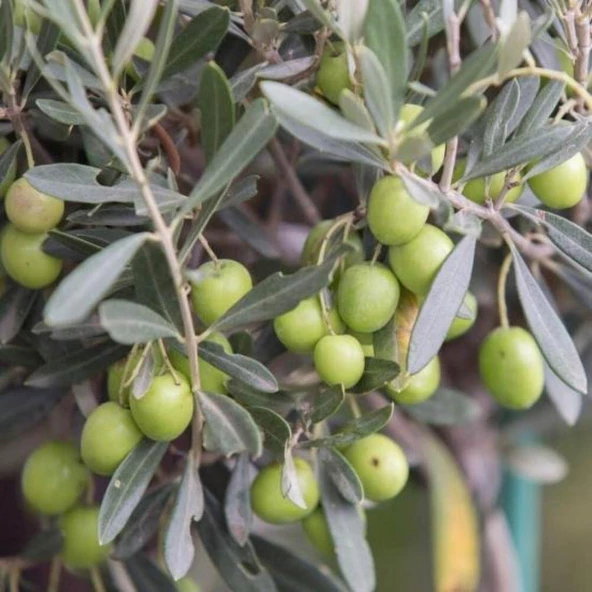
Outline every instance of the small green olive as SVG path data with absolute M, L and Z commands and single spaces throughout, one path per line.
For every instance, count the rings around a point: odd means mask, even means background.
M 494 201 L 500 196 L 505 185 L 506 172 L 499 172 L 489 177 L 489 186 L 487 189 L 486 179 L 482 177 L 470 180 L 464 186 L 462 191 L 463 195 L 472 201 L 479 204 L 484 204 L 488 196 Z M 507 192 L 504 199 L 505 203 L 513 203 L 518 200 L 522 193 L 524 187 L 520 174 L 515 174 L 514 179 L 518 184 Z M 466 166 L 466 160 L 459 160 L 454 170 L 453 181 L 460 179 L 464 173 Z
M 446 336 L 446 341 L 449 341 L 461 336 L 468 332 L 474 324 L 478 313 L 478 305 L 477 300 L 473 293 L 468 292 L 465 297 L 464 302 L 472 314 L 472 317 L 468 319 L 456 316 L 451 325 Z
M 406 385 L 401 391 L 397 391 L 393 386 L 387 385 L 386 390 L 390 397 L 396 402 L 400 404 L 415 404 L 424 401 L 433 395 L 440 385 L 441 372 L 439 359 L 436 355 L 423 369 L 410 377 Z
M 316 84 L 325 97 L 333 104 L 338 105 L 341 92 L 346 89 L 352 89 L 353 87 L 350 76 L 347 53 L 344 42 L 334 42 L 331 46 L 327 47 L 324 51 L 321 58 L 319 68 L 316 75 Z
M 317 264 L 321 246 L 331 227 L 335 224 L 335 220 L 324 220 L 311 229 L 305 241 L 301 255 L 301 264 L 304 266 Z M 351 247 L 350 251 L 346 254 L 343 261 L 345 268 L 364 261 L 364 249 L 362 241 L 358 233 L 353 230 L 349 230 L 345 243 Z M 343 238 L 343 231 L 337 231 L 336 234 L 331 236 L 331 240 L 334 235 L 336 240 Z
M 314 362 L 318 375 L 329 385 L 342 385 L 346 389 L 351 387 L 359 381 L 364 371 L 365 361 L 364 352 L 361 345 L 356 338 L 350 335 L 325 335 L 317 344 L 314 350 Z

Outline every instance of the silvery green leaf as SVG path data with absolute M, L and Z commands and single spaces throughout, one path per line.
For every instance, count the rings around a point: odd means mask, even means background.
M 478 239 L 481 234 L 482 228 L 482 220 L 477 216 L 469 211 L 464 209 L 456 212 L 444 225 L 444 230 L 451 232 L 456 232 L 460 234 L 473 236 Z
M 364 87 L 364 98 L 370 112 L 379 131 L 383 138 L 388 138 L 392 132 L 394 125 L 393 101 L 389 84 L 385 71 L 377 57 L 370 49 L 362 46 L 359 51 L 358 55 L 361 68 Z
M 303 57 L 264 66 L 259 70 L 257 72 L 257 77 L 270 80 L 281 80 L 291 78 L 299 75 L 305 72 L 313 66 L 315 62 L 314 56 Z
M 352 504 L 344 499 L 332 480 L 330 470 L 325 461 L 320 456 L 319 461 L 319 478 L 323 509 L 334 545 L 338 564 L 343 575 L 352 590 L 359 592 L 372 592 L 375 588 L 376 582 L 373 558 L 365 536 L 364 523 L 356 504 Z
M 277 456 L 281 456 L 285 454 L 286 447 L 292 436 L 292 431 L 290 426 L 284 418 L 272 410 L 265 407 L 252 406 L 248 408 L 255 421 L 263 433 L 265 448 Z
M 515 247 L 511 245 L 516 279 L 520 301 L 529 326 L 548 364 L 561 380 L 578 392 L 587 393 L 587 377 L 574 343 L 554 308 L 549 302 L 535 279 Z
M 78 110 L 74 108 L 67 103 L 51 99 L 37 99 L 36 104 L 42 112 L 46 114 L 49 117 L 61 123 L 68 125 L 83 125 L 86 123 L 86 119 L 80 114 Z
M 390 92 L 392 118 L 396 118 L 404 101 L 408 71 L 409 54 L 406 41 L 405 21 L 399 3 L 395 0 L 370 0 L 364 27 L 365 41 L 369 48 L 375 54 L 382 65 Z
M 229 531 L 232 536 L 237 543 L 242 546 L 247 543 L 253 520 L 250 497 L 250 478 L 249 469 L 250 463 L 248 453 L 242 453 L 237 456 L 236 463 L 232 471 L 229 483 L 225 493 L 224 508 L 224 512 Z
M 525 479 L 544 484 L 556 483 L 564 479 L 568 472 L 569 468 L 565 459 L 552 449 L 538 444 L 528 444 L 516 447 L 510 450 L 505 460 L 510 470 Z
M 306 127 L 323 130 L 324 134 L 335 140 L 340 140 L 348 142 L 360 142 L 385 146 L 385 140 L 377 135 L 350 122 L 340 115 L 333 109 L 308 94 L 281 83 L 270 81 L 265 81 L 260 84 L 261 91 L 269 100 L 275 112 L 279 115 L 296 121 Z
M 372 0 L 350 0 L 337 3 L 337 22 L 344 36 L 349 42 L 353 43 L 359 40 L 362 34 L 362 29 L 368 5 Z
M 0 155 L 0 187 L 5 186 L 7 189 L 14 179 L 15 179 L 17 170 L 17 158 L 19 151 L 22 146 L 22 141 L 18 140 L 10 145 L 11 146 Z
M 509 136 L 521 123 L 528 113 L 532 112 L 532 107 L 540 87 L 540 80 L 538 76 L 530 76 L 512 80 L 511 85 L 517 84 L 518 93 L 518 102 L 510 119 L 507 124 L 507 132 Z
M 307 506 L 303 496 L 302 489 L 299 481 L 290 446 L 287 443 L 284 450 L 284 457 L 281 472 L 281 487 L 282 495 L 300 508 L 307 509 Z
M 514 67 L 518 66 L 523 59 L 523 53 L 527 49 L 531 42 L 531 32 L 530 19 L 527 13 L 522 10 L 518 15 L 507 35 L 502 42 L 499 54 L 498 63 L 498 75 L 501 81 Z
M 544 172 L 564 162 L 576 154 L 581 152 L 589 143 L 592 138 L 592 118 L 588 118 L 573 125 L 571 132 L 567 137 L 562 145 L 556 150 L 540 159 L 523 177 L 524 180 Z
M 334 485 L 342 496 L 348 503 L 355 504 L 364 500 L 364 492 L 362 484 L 356 472 L 346 458 L 335 448 L 321 448 L 319 451 L 319 458 L 325 466 Z
M 539 93 L 528 112 L 521 123 L 517 133 L 519 135 L 525 134 L 541 127 L 548 122 L 549 118 L 555 109 L 564 91 L 565 85 L 562 81 L 549 80 Z
M 118 41 L 113 55 L 111 65 L 113 71 L 117 76 L 131 60 L 135 50 L 138 44 L 145 35 L 150 25 L 158 5 L 158 0 L 131 0 L 125 24 Z
M 473 267 L 476 243 L 476 238 L 472 236 L 467 236 L 459 242 L 448 256 L 440 268 L 420 309 L 419 314 L 412 330 L 407 357 L 407 369 L 412 376 L 424 368 L 438 352 L 444 342 L 447 333 L 464 299 L 469 286 Z
M 519 102 L 520 96 L 518 84 L 515 79 L 506 84 L 500 93 L 492 103 L 484 116 L 484 121 L 485 125 L 483 143 L 483 157 L 487 157 L 503 145 L 509 133 L 508 125 L 513 116 Z
M 570 387 L 561 380 L 545 362 L 545 389 L 548 396 L 559 414 L 569 426 L 573 426 L 577 421 L 581 413 L 583 405 L 582 395 Z
M 47 301 L 44 312 L 44 320 L 47 325 L 56 327 L 78 322 L 86 318 L 108 292 L 142 244 L 152 236 L 148 233 L 138 233 L 113 243 L 96 254 L 88 258 L 67 276 L 58 286 Z
M 371 116 L 362 98 L 356 95 L 350 89 L 344 89 L 341 93 L 339 101 L 340 110 L 347 119 L 358 126 L 371 131 L 375 131 L 375 127 Z
M 314 397 L 313 404 L 310 410 L 310 419 L 312 423 L 318 423 L 331 416 L 339 409 L 343 402 L 345 397 L 340 385 L 336 387 L 331 387 L 320 392 Z
M 180 340 L 181 337 L 176 328 L 160 315 L 144 305 L 122 299 L 111 299 L 103 302 L 99 305 L 99 311 L 101 323 L 114 341 L 129 345 L 140 343 L 146 343 L 153 340 L 165 338 L 175 338 Z
M 184 214 L 215 195 L 239 174 L 243 169 L 264 147 L 274 134 L 277 126 L 276 119 L 262 99 L 257 99 L 251 103 L 240 120 L 235 126 L 208 165 L 200 180 L 187 199 L 183 209 Z
M 429 181 L 427 181 L 407 171 L 401 171 L 400 176 L 409 194 L 415 201 L 432 209 L 437 208 L 441 200 L 441 194 L 436 185 Z
M 52 51 L 56 46 L 61 33 L 61 29 L 48 19 L 44 19 L 41 26 L 41 29 L 37 38 L 37 50 L 42 57 Z M 28 69 L 21 97 L 25 99 L 29 96 L 30 92 L 34 89 L 41 78 L 41 70 L 34 61 Z M 0 50 L 0 56 L 3 54 Z
M 204 510 L 204 496 L 200 478 L 195 465 L 195 461 L 192 452 L 187 457 L 183 475 L 166 529 L 164 537 L 164 558 L 168 569 L 174 579 L 178 580 L 186 575 L 192 564 L 195 552 L 191 532 L 191 522 L 200 520 Z
M 428 129 L 428 133 L 434 145 L 439 145 L 444 143 L 450 139 L 461 134 L 479 117 L 484 110 L 487 104 L 486 98 L 479 96 L 471 96 L 458 99 L 451 107 L 432 120 Z

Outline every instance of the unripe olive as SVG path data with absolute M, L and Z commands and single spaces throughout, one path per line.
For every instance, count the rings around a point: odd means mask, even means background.
M 33 35 L 39 35 L 42 24 L 42 18 L 32 9 L 28 0 L 16 0 L 14 4 L 14 11 L 13 16 L 15 25 L 23 29 L 27 28 L 27 24 L 30 31 Z
M 362 263 L 349 267 L 340 279 L 338 287 L 337 300 L 337 308 L 341 317 L 351 330 L 367 333 L 372 333 L 383 327 L 390 319 L 394 313 L 400 296 L 400 288 L 397 279 L 388 268 L 381 264 Z
M 303 354 L 312 352 L 320 339 L 324 336 L 329 334 L 329 328 L 325 321 L 318 294 L 302 301 L 292 310 L 276 318 L 273 324 L 275 333 L 282 344 L 290 351 Z M 345 329 L 344 325 L 335 308 L 333 308 L 328 311 L 329 324 L 335 333 L 343 333 Z
M 426 222 L 429 212 L 429 208 L 416 202 L 408 193 L 402 180 L 396 176 L 385 176 L 374 185 L 369 197 L 367 215 L 367 219 L 370 230 L 377 240 L 386 245 L 399 245 L 407 242 L 417 235 Z
M 512 409 L 525 409 L 533 405 L 541 395 L 544 385 L 544 364 L 542 355 L 536 342 L 529 332 L 519 327 L 499 327 L 490 333 L 481 346 L 479 354 L 479 367 L 481 378 L 488 389 L 499 404 Z
M 319 507 L 317 509 L 302 520 L 303 529 L 310 543 L 323 555 L 327 558 L 333 557 L 335 552 L 334 542 L 330 532 L 327 520 L 323 508 Z M 359 512 L 364 523 L 366 522 L 366 517 L 362 507 L 358 506 Z
M 10 224 L 4 230 L 1 237 L 0 250 L 2 264 L 8 275 L 16 282 L 25 287 L 32 289 L 39 289 L 47 287 L 55 281 L 60 274 L 62 267 L 62 261 L 47 254 L 42 250 L 42 246 L 48 235 L 44 233 L 38 234 L 29 234 L 23 233 Z
M 189 425 L 193 416 L 194 406 L 194 399 L 188 382 L 180 372 L 174 378 L 172 374 L 165 374 L 154 378 L 149 388 L 141 398 L 130 397 L 130 407 L 133 418 L 143 433 L 149 438 L 159 441 L 168 441 L 173 440 L 182 434 Z
M 63 537 L 62 559 L 69 570 L 77 570 L 88 569 L 104 562 L 111 552 L 111 545 L 99 545 L 98 530 L 99 507 L 85 507 L 79 506 L 71 510 L 60 519 L 60 526 Z
M 314 350 L 314 362 L 318 375 L 329 385 L 342 385 L 347 389 L 356 384 L 362 376 L 365 364 L 364 352 L 361 345 L 356 338 L 350 335 L 327 335 L 318 342 Z
M 420 115 L 424 108 L 416 104 L 406 103 L 401 108 L 399 115 L 399 119 L 406 124 L 407 127 Z M 445 152 L 445 145 L 444 144 L 434 147 L 431 153 L 432 171 L 426 171 L 429 172 L 435 172 L 439 170 L 443 164 Z M 411 135 L 418 134 L 425 132 L 431 123 L 431 119 L 413 128 L 410 132 Z
M 272 463 L 261 470 L 251 485 L 251 503 L 253 511 L 261 519 L 272 524 L 281 524 L 299 521 L 314 511 L 318 504 L 320 496 L 318 485 L 312 467 L 303 459 L 296 457 L 294 461 L 297 478 L 306 507 L 305 509 L 298 506 L 282 494 L 281 483 L 282 466 L 278 463 Z
M 13 183 L 15 179 L 16 175 L 16 160 L 14 160 L 12 164 L 6 173 L 6 177 L 0 184 L 0 198 L 4 197 L 8 189 Z M 11 146 L 11 144 L 4 136 L 0 136 L 0 156 Z
M 24 178 L 20 178 L 11 185 L 6 195 L 5 202 L 6 213 L 8 218 L 17 229 L 24 233 L 33 234 L 43 233 L 52 229 L 60 222 L 64 213 L 64 202 L 41 192 L 37 190 Z
M 464 302 L 472 314 L 472 317 L 468 319 L 457 316 L 454 319 L 446 335 L 446 341 L 449 341 L 465 334 L 474 324 L 477 316 L 478 308 L 477 300 L 473 293 L 467 291 Z
M 357 441 L 346 448 L 343 453 L 356 472 L 363 486 L 365 495 L 368 500 L 378 502 L 389 499 L 397 495 L 403 488 L 407 482 L 409 470 L 408 463 L 404 453 L 398 445 L 389 438 L 381 434 L 373 434 Z
M 236 261 L 223 259 L 216 262 L 212 261 L 201 265 L 198 269 L 199 279 L 191 279 L 192 289 L 191 296 L 195 312 L 206 325 L 211 325 L 228 310 L 252 288 L 252 279 L 249 272 L 243 265 Z
M 335 220 L 324 220 L 311 229 L 304 244 L 301 256 L 301 264 L 304 266 L 317 264 L 318 258 L 322 243 L 331 227 L 335 224 Z M 361 263 L 364 259 L 364 249 L 362 241 L 358 233 L 354 230 L 350 230 L 345 241 L 352 249 L 344 256 L 344 267 L 348 267 L 357 263 Z M 343 236 L 343 230 L 337 231 L 336 237 Z
M 390 247 L 388 257 L 389 263 L 399 281 L 410 291 L 419 296 L 426 295 L 440 267 L 454 247 L 453 243 L 449 237 L 438 228 L 426 223 L 417 236 L 404 245 Z
M 415 404 L 424 401 L 433 395 L 440 385 L 441 371 L 440 364 L 438 356 L 435 356 L 422 370 L 411 376 L 403 389 L 399 392 L 389 384 L 386 386 L 386 390 L 390 397 L 396 402 L 400 404 Z
M 74 505 L 84 491 L 89 482 L 89 471 L 82 463 L 77 450 L 72 444 L 60 441 L 52 441 L 44 444 L 36 449 L 27 459 L 24 466 L 21 481 L 21 485 L 24 497 L 30 507 L 36 511 L 48 515 L 56 515 L 64 512 Z
M 584 158 L 580 152 L 555 167 L 532 177 L 528 179 L 529 186 L 538 199 L 545 205 L 551 208 L 560 209 L 572 207 L 577 204 L 585 193 L 588 181 L 588 170 Z
M 505 185 L 506 172 L 499 172 L 489 177 L 489 192 L 486 191 L 486 179 L 483 177 L 472 179 L 465 184 L 462 191 L 463 195 L 472 201 L 479 204 L 485 204 L 488 195 L 493 202 L 499 197 Z M 515 173 L 514 178 L 515 182 L 519 183 L 505 194 L 504 203 L 512 203 L 518 200 L 522 193 L 524 187 L 522 183 L 520 173 Z M 459 160 L 454 170 L 453 180 L 455 181 L 461 178 L 464 173 L 466 166 L 466 160 Z
M 86 465 L 95 473 L 106 476 L 111 475 L 125 458 L 139 443 L 142 439 L 143 435 L 133 418 L 131 412 L 114 402 L 110 401 L 98 406 L 88 417 L 83 428 L 81 436 L 81 455 Z
M 198 366 L 200 378 L 200 385 L 202 390 L 207 392 L 225 394 L 227 393 L 226 383 L 228 375 L 199 357 L 198 358 Z M 190 367 L 188 358 L 177 349 L 171 348 L 168 354 L 170 360 L 174 368 L 183 374 L 189 382 L 191 378 Z M 221 333 L 215 332 L 210 335 L 203 341 L 219 344 L 228 355 L 233 353 L 231 345 L 227 338 Z
M 346 89 L 352 90 L 353 86 L 350 78 L 347 51 L 343 42 L 335 42 L 325 48 L 321 58 L 319 68 L 316 75 L 316 84 L 326 98 L 334 104 L 338 105 L 341 92 Z

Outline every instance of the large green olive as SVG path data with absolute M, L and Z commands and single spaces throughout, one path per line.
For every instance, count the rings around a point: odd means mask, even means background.
M 365 361 L 364 351 L 358 340 L 350 335 L 325 335 L 317 344 L 314 350 L 314 363 L 318 374 L 329 386 L 340 385 L 347 389 L 351 387 L 359 381 L 364 371 Z
M 367 219 L 370 230 L 378 241 L 386 245 L 399 245 L 407 242 L 417 235 L 426 222 L 429 212 L 429 208 L 416 202 L 408 193 L 402 180 L 397 176 L 385 176 L 374 185 L 369 197 L 367 215 Z
M 545 205 L 551 208 L 558 209 L 570 208 L 577 204 L 585 193 L 588 181 L 588 170 L 584 158 L 580 152 L 555 167 L 528 179 L 529 186 L 538 199 Z
M 111 545 L 100 545 L 98 535 L 99 508 L 94 506 L 90 507 L 78 506 L 61 517 L 60 526 L 63 537 L 62 558 L 67 568 L 74 571 L 91 568 L 104 562 L 111 552 Z
M 450 238 L 438 228 L 426 223 L 417 236 L 404 245 L 390 247 L 388 257 L 389 263 L 399 281 L 410 291 L 419 296 L 426 296 L 431 284 L 442 264 L 452 250 L 454 245 Z
M 16 282 L 25 287 L 32 289 L 42 289 L 53 283 L 58 277 L 62 269 L 62 261 L 45 253 L 42 249 L 43 242 L 48 238 L 48 234 L 29 234 L 23 233 L 10 224 L 4 230 L 1 237 L 0 250 L 2 264 L 8 275 Z
M 52 441 L 44 444 L 38 448 L 30 455 L 25 463 L 21 479 L 21 486 L 24 497 L 30 507 L 38 512 L 49 515 L 56 515 L 64 512 L 74 505 L 84 491 L 89 482 L 89 471 L 82 463 L 77 450 L 71 443 L 60 441 Z
M 340 279 L 338 287 L 337 300 L 337 306 L 340 316 L 352 330 L 367 333 L 372 333 L 383 327 L 394 314 L 400 295 L 400 287 L 396 278 L 388 268 L 381 264 L 362 263 L 349 267 Z
M 64 212 L 64 202 L 41 192 L 35 189 L 24 177 L 14 182 L 9 188 L 5 198 L 5 205 L 7 217 L 17 229 L 24 233 L 33 234 L 44 233 L 54 228 L 62 219 Z
M 346 89 L 352 89 L 353 85 L 350 77 L 347 52 L 344 43 L 340 42 L 334 42 L 325 48 L 321 58 L 319 68 L 316 75 L 316 82 L 317 86 L 326 98 L 334 104 L 338 105 L 341 92 Z
M 282 466 L 278 463 L 273 463 L 263 468 L 258 474 L 251 486 L 251 503 L 254 513 L 264 521 L 274 524 L 281 524 L 299 521 L 314 511 L 318 504 L 320 496 L 318 485 L 312 467 L 303 459 L 296 457 L 294 461 L 297 478 L 306 507 L 302 509 L 282 494 L 281 482 Z
M 142 440 L 143 435 L 133 418 L 131 412 L 111 400 L 100 405 L 90 414 L 85 423 L 81 436 L 81 455 L 86 465 L 94 472 L 100 475 L 111 475 L 130 452 Z
M 365 497 L 369 500 L 377 502 L 389 499 L 397 495 L 403 488 L 407 482 L 409 470 L 408 463 L 404 453 L 398 445 L 388 437 L 381 434 L 373 434 L 355 442 L 345 449 L 343 453 L 356 472 L 364 488 Z
M 193 416 L 194 406 L 194 399 L 188 382 L 180 372 L 174 378 L 172 374 L 165 374 L 154 378 L 149 388 L 141 398 L 130 397 L 130 407 L 133 418 L 143 433 L 149 438 L 159 441 L 168 441 L 173 440 L 182 434 L 189 425 Z
M 542 355 L 536 342 L 529 332 L 519 327 L 499 327 L 490 333 L 481 346 L 479 354 L 479 369 L 481 377 L 485 385 L 499 404 L 512 409 L 524 409 L 530 407 L 539 399 L 544 387 L 544 364 Z
M 206 325 L 211 325 L 228 310 L 252 288 L 252 279 L 248 270 L 239 262 L 231 260 L 220 260 L 216 262 L 208 262 L 200 266 L 197 271 L 199 278 L 191 280 L 192 286 L 191 296 L 195 312 Z
M 329 328 L 325 320 L 319 300 L 320 296 L 316 295 L 302 301 L 292 310 L 276 318 L 273 324 L 276 335 L 282 344 L 290 351 L 297 353 L 312 353 L 316 345 L 322 337 L 329 334 Z M 333 308 L 329 310 L 328 317 L 332 330 L 336 333 L 343 333 L 345 329 L 344 325 L 336 310 Z

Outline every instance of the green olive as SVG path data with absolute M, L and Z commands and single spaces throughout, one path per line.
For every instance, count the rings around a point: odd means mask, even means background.
M 301 256 L 301 264 L 304 266 L 317 264 L 320 251 L 323 241 L 331 228 L 335 224 L 335 220 L 324 220 L 311 229 L 304 244 Z M 364 261 L 364 249 L 362 241 L 358 233 L 353 230 L 349 230 L 345 243 L 352 248 L 344 257 L 344 268 Z M 331 236 L 331 240 L 334 236 L 336 241 L 343 237 L 343 229 Z
M 276 335 L 282 344 L 290 351 L 297 353 L 312 353 L 316 345 L 323 336 L 329 334 L 329 328 L 325 320 L 318 294 L 302 301 L 292 310 L 276 318 L 273 324 Z M 345 329 L 344 325 L 336 310 L 333 308 L 328 311 L 328 317 L 332 330 L 336 333 L 343 333 Z
M 426 223 L 417 236 L 404 245 L 390 247 L 388 257 L 389 263 L 399 281 L 410 291 L 419 296 L 425 296 L 428 292 L 431 284 L 442 264 L 452 250 L 454 245 L 450 238 L 438 228 Z
M 474 324 L 478 313 L 478 305 L 477 300 L 473 293 L 468 292 L 465 297 L 464 302 L 468 308 L 472 315 L 470 319 L 463 318 L 456 316 L 451 325 L 446 336 L 446 341 L 449 341 L 461 336 L 468 332 Z
M 90 476 L 88 470 L 82 463 L 77 450 L 72 444 L 60 441 L 52 441 L 44 444 L 38 448 L 28 457 L 23 470 L 21 481 L 21 485 L 24 497 L 30 507 L 36 511 L 48 515 L 56 515 L 64 512 L 73 506 L 80 497 L 88 485 Z
M 472 201 L 479 204 L 485 204 L 487 197 L 494 201 L 500 196 L 505 185 L 506 172 L 499 172 L 489 177 L 489 185 L 487 189 L 486 179 L 482 177 L 470 180 L 464 186 L 462 191 L 463 195 Z M 504 203 L 512 203 L 518 200 L 522 193 L 524 187 L 521 176 L 518 173 L 513 177 L 518 184 L 507 192 L 504 199 Z M 459 160 L 454 170 L 453 181 L 460 179 L 464 173 L 466 166 L 466 160 Z
M 324 50 L 316 76 L 316 82 L 317 86 L 326 98 L 333 104 L 338 105 L 342 90 L 354 88 L 350 77 L 347 52 L 344 43 L 340 42 L 334 42 Z
M 300 487 L 306 508 L 299 507 L 282 494 L 281 482 L 282 466 L 278 463 L 273 463 L 263 468 L 258 474 L 251 486 L 251 503 L 253 511 L 260 519 L 273 524 L 281 524 L 299 521 L 314 511 L 318 504 L 320 496 L 318 485 L 312 467 L 303 459 L 296 457 L 294 461 L 298 483 Z
M 314 350 L 314 362 L 318 375 L 329 385 L 341 385 L 346 389 L 351 387 L 359 381 L 364 371 L 365 361 L 364 352 L 361 345 L 357 339 L 350 335 L 325 335 L 317 344 Z
M 374 185 L 369 197 L 367 215 L 368 225 L 375 238 L 380 242 L 386 245 L 398 245 L 406 243 L 417 235 L 424 225 L 429 213 L 429 208 L 416 202 L 408 193 L 402 180 L 396 176 L 385 176 Z
M 397 495 L 403 488 L 407 482 L 409 471 L 408 463 L 405 454 L 399 446 L 389 438 L 381 434 L 373 434 L 355 442 L 346 448 L 343 453 L 356 472 L 363 486 L 365 495 L 368 500 L 378 502 L 387 500 Z
M 396 278 L 388 268 L 381 264 L 362 263 L 349 267 L 339 281 L 337 297 L 337 307 L 340 315 L 351 330 L 367 333 L 372 333 L 383 327 L 394 314 L 400 295 L 400 287 Z
M 436 355 L 422 370 L 411 376 L 403 389 L 399 391 L 390 385 L 387 385 L 386 390 L 390 397 L 396 402 L 400 404 L 415 404 L 424 401 L 433 395 L 440 385 L 441 372 L 439 359 Z
M 536 342 L 529 332 L 519 327 L 499 327 L 489 334 L 481 346 L 479 354 L 479 369 L 481 377 L 485 385 L 499 404 L 512 409 L 526 409 L 533 405 L 539 398 L 542 393 L 544 385 L 544 364 L 542 355 Z

